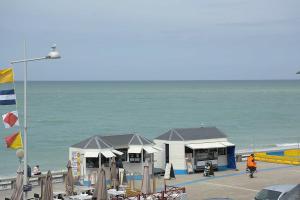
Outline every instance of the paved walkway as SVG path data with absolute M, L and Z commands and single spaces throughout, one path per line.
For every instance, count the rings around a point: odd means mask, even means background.
M 249 200 L 253 199 L 257 192 L 263 188 L 270 185 L 283 184 L 300 184 L 300 166 L 295 166 L 283 165 L 268 163 L 264 163 L 258 162 L 258 171 L 259 172 L 255 173 L 255 178 L 251 179 L 248 176 L 245 171 L 245 163 L 238 163 L 239 171 L 228 171 L 216 172 L 214 177 L 203 177 L 202 174 L 194 174 L 186 176 L 177 176 L 176 180 L 172 180 L 167 183 L 169 185 L 181 186 L 185 186 L 187 189 L 189 200 L 199 200 L 208 198 L 223 197 L 231 198 L 237 200 Z
M 300 166 L 293 166 L 258 162 L 258 171 L 253 179 L 249 178 L 245 171 L 245 163 L 238 163 L 238 167 L 239 171 L 232 170 L 216 172 L 214 177 L 205 177 L 201 174 L 182 175 L 178 176 L 173 180 L 167 181 L 167 185 L 185 186 L 187 190 L 189 200 L 198 200 L 216 197 L 228 197 L 237 200 L 249 200 L 253 199 L 256 193 L 263 188 L 270 185 L 281 184 L 300 184 Z M 11 192 L 10 190 L 0 192 L 0 200 L 10 196 Z M 60 191 L 64 190 L 64 185 L 60 183 L 61 184 L 53 184 L 54 191 Z M 164 179 L 160 178 L 157 184 L 158 188 L 162 188 Z M 34 192 L 39 193 L 40 188 L 36 186 L 31 194 L 32 196 Z M 135 185 L 138 189 L 140 186 L 140 181 L 136 181 Z

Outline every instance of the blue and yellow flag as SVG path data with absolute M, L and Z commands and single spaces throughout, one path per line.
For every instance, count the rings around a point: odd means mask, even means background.
M 12 68 L 8 68 L 6 69 L 0 70 L 0 83 L 10 83 L 14 81 L 14 75 L 13 70 Z

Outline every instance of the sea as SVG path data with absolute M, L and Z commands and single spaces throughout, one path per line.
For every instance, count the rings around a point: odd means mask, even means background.
M 39 164 L 42 171 L 65 169 L 68 158 L 68 148 L 72 145 L 94 135 L 105 135 L 133 133 L 138 133 L 150 139 L 157 137 L 172 128 L 183 128 L 207 126 L 215 126 L 224 132 L 232 143 L 236 144 L 237 149 L 268 147 L 298 143 L 300 139 L 300 80 L 274 80 L 270 81 L 116 81 L 32 82 L 28 82 L 28 159 L 30 167 Z M 16 151 L 6 147 L 5 137 L 22 129 L 23 123 L 23 82 L 18 82 L 13 85 L 0 86 L 1 89 L 15 87 L 17 98 L 17 108 L 13 105 L 8 106 L 0 105 L 0 111 L 1 115 L 17 109 L 19 113 L 20 127 L 5 129 L 3 125 L 0 126 L 0 177 L 6 177 L 15 175 L 19 162 L 16 156 Z

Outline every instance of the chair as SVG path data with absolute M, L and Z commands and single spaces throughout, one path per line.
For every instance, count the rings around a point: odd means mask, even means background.
M 35 200 L 39 200 L 40 198 L 39 194 L 35 193 L 34 194 L 34 198 Z

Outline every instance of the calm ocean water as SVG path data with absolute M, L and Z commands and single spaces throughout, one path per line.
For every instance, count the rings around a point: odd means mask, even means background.
M 105 135 L 119 133 L 137 132 L 151 139 L 165 132 L 171 128 L 209 126 L 216 126 L 225 132 L 233 143 L 239 148 L 249 148 L 255 142 L 255 147 L 268 146 L 284 143 L 297 143 L 300 138 L 300 81 L 186 81 L 150 82 L 142 81 L 140 82 L 31 82 L 28 89 L 29 105 L 29 131 L 28 135 L 29 161 L 30 166 L 39 164 L 42 171 L 49 169 L 57 170 L 65 168 L 68 157 L 68 147 L 73 144 L 92 135 L 99 134 Z M 14 175 L 18 164 L 14 150 L 7 149 L 3 138 L 18 129 L 5 129 L 1 125 L 0 160 L 0 176 Z M 16 83 L 16 89 L 18 100 L 18 109 L 21 119 L 23 111 L 23 83 Z M 1 114 L 14 110 L 14 106 L 0 106 Z

